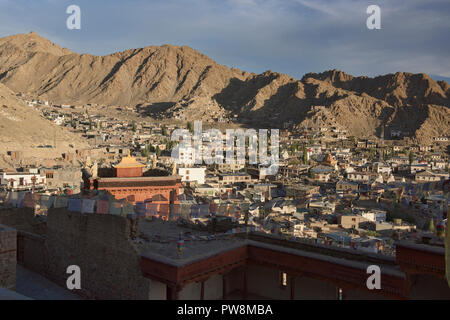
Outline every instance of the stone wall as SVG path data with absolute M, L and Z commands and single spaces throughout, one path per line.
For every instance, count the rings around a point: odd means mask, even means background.
M 18 260 L 24 267 L 37 272 L 64 287 L 69 276 L 66 272 L 68 266 L 73 265 L 79 266 L 81 270 L 81 290 L 73 290 L 77 293 L 89 299 L 148 299 L 152 291 L 150 287 L 151 281 L 143 277 L 140 268 L 140 254 L 130 238 L 136 227 L 131 220 L 120 216 L 93 214 L 87 215 L 75 212 L 69 212 L 66 208 L 50 209 L 45 220 L 36 217 L 28 208 L 0 210 L 0 221 L 18 228 Z
M 43 235 L 46 234 L 46 222 L 45 217 L 40 217 L 35 215 L 34 209 L 30 208 L 9 208 L 0 211 L 0 224 L 3 224 L 13 228 L 19 231 L 23 231 L 35 234 Z
M 41 169 L 40 173 L 44 175 L 51 173 L 51 175 L 47 176 L 47 185 L 53 189 L 57 188 L 64 189 L 68 186 L 74 186 L 73 192 L 76 193 L 80 192 L 80 187 L 82 180 L 82 173 L 80 169 L 81 168 L 68 166 L 68 167 L 59 168 L 55 169 L 53 168 L 49 168 Z
M 130 237 L 133 229 L 131 220 L 118 216 L 93 214 L 85 215 L 75 212 L 69 212 L 65 209 L 50 209 L 48 214 L 46 247 L 48 258 L 48 274 L 54 281 L 65 285 L 68 275 L 66 271 L 68 266 L 73 265 L 79 266 L 81 270 L 81 287 L 82 294 L 89 298 L 98 299 L 149 299 L 150 281 L 142 276 L 140 266 L 140 256 Z
M 15 290 L 16 282 L 16 242 L 17 244 L 16 235 L 16 230 L 13 229 L 4 225 L 0 225 L 0 287 L 7 288 L 5 289 Z
M 48 263 L 46 251 L 46 237 L 44 236 L 19 230 L 17 234 L 17 262 L 28 269 L 40 274 L 46 276 L 48 268 Z

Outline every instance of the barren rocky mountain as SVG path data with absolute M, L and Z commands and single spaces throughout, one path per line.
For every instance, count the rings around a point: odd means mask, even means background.
M 49 99 L 57 103 L 96 103 L 110 105 L 134 105 L 147 103 L 176 102 L 188 96 L 207 96 L 223 89 L 231 78 L 245 79 L 249 74 L 220 65 L 203 55 L 188 47 L 176 47 L 167 45 L 159 47 L 152 46 L 143 48 L 128 50 L 101 57 L 87 54 L 80 55 L 58 47 L 35 33 L 25 34 L 0 39 L 0 80 L 14 91 L 36 94 L 44 99 Z
M 443 105 L 450 106 L 450 93 L 448 84 L 444 81 L 435 81 L 426 74 L 415 74 L 403 72 L 398 72 L 394 74 L 389 74 L 373 78 L 365 77 L 354 77 L 338 70 L 333 70 L 318 74 L 306 74 L 303 79 L 312 78 L 328 82 L 336 87 L 355 92 L 360 94 L 365 93 L 376 98 L 384 100 L 394 106 L 399 106 L 425 104 Z
M 287 75 L 269 71 L 261 74 L 253 74 L 221 65 L 191 48 L 166 45 L 159 47 L 152 46 L 120 52 L 105 56 L 80 55 L 58 46 L 34 33 L 23 35 L 15 35 L 0 39 L 0 81 L 15 92 L 21 92 L 58 103 L 118 105 L 140 106 L 149 113 L 169 117 L 175 114 L 187 120 L 236 115 L 239 121 L 253 126 L 278 127 L 289 125 L 300 127 L 307 126 L 337 125 L 346 129 L 349 135 L 360 136 L 380 136 L 383 126 L 388 135 L 391 130 L 399 130 L 405 135 L 426 143 L 431 142 L 433 137 L 450 134 L 450 86 L 444 81 L 436 82 L 425 74 L 398 73 L 375 77 L 356 77 L 334 70 L 318 74 L 307 74 L 300 81 Z

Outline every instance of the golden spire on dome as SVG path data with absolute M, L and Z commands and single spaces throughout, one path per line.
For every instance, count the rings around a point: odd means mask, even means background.
M 115 168 L 141 168 L 146 166 L 138 162 L 135 158 L 131 156 L 130 151 L 131 150 L 128 150 L 128 154 L 127 156 L 122 158 L 120 163 L 115 166 Z

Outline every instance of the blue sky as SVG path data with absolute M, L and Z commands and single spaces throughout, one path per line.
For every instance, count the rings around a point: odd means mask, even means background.
M 321 72 L 328 69 L 339 69 L 351 74 L 372 76 L 400 71 L 423 72 L 439 77 L 450 77 L 450 0 L 277 0 L 77 0 L 0 0 L 0 36 L 34 31 L 60 45 L 76 52 L 103 55 L 122 50 L 162 44 L 187 45 L 209 56 L 219 63 L 244 70 L 259 73 L 269 70 L 285 73 L 297 78 L 308 72 Z M 71 3 L 81 7 L 81 30 L 67 30 L 66 25 L 66 9 Z M 368 30 L 366 26 L 366 9 L 371 3 L 381 7 L 381 30 Z

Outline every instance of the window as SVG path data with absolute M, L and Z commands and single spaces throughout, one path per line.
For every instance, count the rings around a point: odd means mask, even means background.
M 337 288 L 337 299 L 339 300 L 343 300 L 344 297 L 343 290 L 342 288 Z
M 46 178 L 49 179 L 53 179 L 53 172 L 47 172 L 46 174 Z
M 280 272 L 280 284 L 281 288 L 286 288 L 287 286 L 287 273 L 283 272 Z

